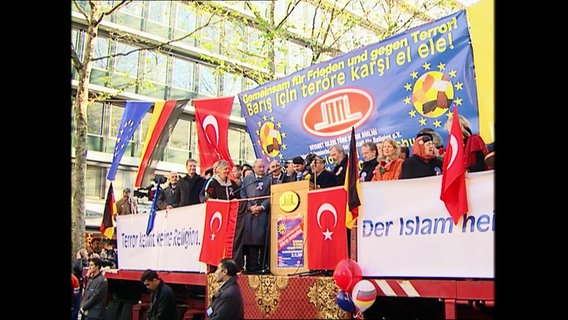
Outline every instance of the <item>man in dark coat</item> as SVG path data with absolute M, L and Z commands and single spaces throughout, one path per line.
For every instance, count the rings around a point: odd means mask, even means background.
M 361 182 L 371 181 L 373 177 L 375 168 L 377 167 L 378 163 L 377 157 L 379 153 L 377 146 L 374 142 L 366 142 L 361 145 L 361 151 L 364 161 L 363 161 L 361 169 L 359 173 L 359 178 Z
M 217 282 L 221 283 L 220 287 L 212 297 L 212 301 L 210 306 L 206 312 L 208 320 L 223 320 L 244 319 L 244 305 L 241 291 L 237 281 L 237 265 L 232 259 L 224 258 L 220 262 L 215 272 L 215 278 Z
M 319 156 L 317 156 L 312 163 L 312 167 L 310 181 L 317 189 L 322 188 L 334 187 L 339 185 L 337 180 L 335 176 L 329 171 L 325 169 L 325 161 Z
M 203 177 L 196 173 L 197 162 L 193 159 L 187 159 L 186 164 L 187 174 L 179 180 L 178 184 L 179 190 L 179 207 L 183 206 L 201 203 L 200 194 L 206 181 Z
M 270 175 L 265 175 L 265 165 L 263 159 L 256 159 L 253 165 L 254 174 L 247 176 L 243 181 L 242 188 L 240 193 L 241 199 L 248 199 L 244 219 L 243 244 L 243 252 L 246 257 L 246 263 L 245 268 L 247 273 L 256 272 L 268 269 L 269 261 L 269 230 L 268 232 L 270 217 L 270 193 L 271 179 Z
M 337 185 L 344 185 L 346 174 L 347 164 L 348 160 L 348 156 L 345 152 L 344 147 L 340 144 L 335 144 L 329 148 L 330 153 L 330 157 L 334 160 L 334 167 L 332 172 L 336 178 L 337 182 Z
M 170 172 L 168 179 L 169 179 L 168 186 L 163 189 L 159 193 L 157 201 L 158 210 L 169 209 L 179 206 L 179 202 L 180 198 L 178 185 L 179 177 L 178 173 L 174 171 Z
M 174 293 L 170 286 L 164 283 L 162 279 L 159 278 L 157 272 L 148 268 L 141 274 L 141 280 L 146 287 L 151 291 L 150 298 L 150 308 L 148 312 L 147 320 L 176 320 L 178 319 L 176 303 Z

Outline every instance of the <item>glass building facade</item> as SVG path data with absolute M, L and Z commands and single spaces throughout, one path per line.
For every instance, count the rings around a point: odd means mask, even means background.
M 102 20 L 95 46 L 95 59 L 89 85 L 90 92 L 110 94 L 114 99 L 91 103 L 87 108 L 88 130 L 88 144 L 86 190 L 87 199 L 104 199 L 108 187 L 106 178 L 110 164 L 125 100 L 152 101 L 230 96 L 235 96 L 230 122 L 229 137 L 230 152 L 235 164 L 253 163 L 255 155 L 236 94 L 257 86 L 256 82 L 244 76 L 242 72 L 218 72 L 218 61 L 237 64 L 246 69 L 268 73 L 264 66 L 251 64 L 249 55 L 260 50 L 258 43 L 264 35 L 254 24 L 238 23 L 239 19 L 232 20 L 215 17 L 204 27 L 209 16 L 187 1 L 134 1 Z M 287 50 L 274 50 L 275 77 L 288 75 L 314 63 L 308 43 L 299 41 L 315 20 L 323 18 L 315 13 L 317 4 L 303 0 L 287 20 L 298 37 L 276 39 L 277 46 Z M 188 106 L 172 131 L 162 159 L 158 164 L 156 173 L 165 174 L 173 170 L 183 175 L 186 171 L 185 162 L 188 158 L 199 159 L 193 106 Z M 137 129 L 127 148 L 113 184 L 115 193 L 125 187 L 133 188 L 139 159 L 151 117 L 151 108 Z M 426 12 L 418 10 L 433 1 L 414 0 L 410 1 L 394 1 L 405 5 L 400 7 L 400 19 L 409 19 L 411 15 L 419 14 L 407 28 L 419 25 L 458 10 L 460 6 L 434 6 Z M 378 19 L 376 24 L 363 24 L 352 28 L 343 37 L 351 41 L 338 44 L 334 56 L 380 40 L 382 27 Z M 72 3 L 71 17 L 72 21 L 71 41 L 80 59 L 84 53 L 87 20 Z M 211 5 L 221 6 L 234 16 L 253 19 L 254 15 L 244 1 L 210 1 Z M 384 7 L 373 1 L 346 1 L 353 15 L 370 9 L 378 16 L 386 14 Z M 253 1 L 257 14 L 268 19 L 270 1 Z M 276 22 L 284 17 L 289 0 L 274 1 Z M 76 70 L 72 68 L 71 82 L 73 99 L 78 77 Z M 236 43 L 237 50 L 228 55 L 222 43 Z M 88 11 L 88 1 L 77 1 L 84 11 Z M 322 54 L 317 62 L 328 60 L 332 55 Z M 137 50 L 161 44 L 158 50 Z M 74 127 L 74 114 L 71 114 L 72 131 Z M 74 159 L 74 140 L 72 140 L 72 159 Z M 110 6 L 119 1 L 106 1 Z M 198 172 L 203 172 L 207 168 L 199 168 Z M 206 57 L 215 57 L 214 61 Z

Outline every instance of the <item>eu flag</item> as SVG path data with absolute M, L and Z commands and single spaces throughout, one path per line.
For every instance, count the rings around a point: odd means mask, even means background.
M 117 169 L 124 152 L 136 129 L 139 125 L 143 117 L 149 109 L 154 104 L 153 102 L 131 101 L 127 101 L 125 105 L 125 109 L 123 113 L 120 125 L 118 131 L 117 140 L 113 154 L 113 160 L 106 179 L 114 182 Z
M 153 230 L 155 217 L 156 216 L 157 206 L 157 200 L 159 197 L 160 187 L 160 183 L 157 183 L 156 191 L 153 198 L 150 212 L 146 230 L 146 235 L 149 235 L 152 230 Z

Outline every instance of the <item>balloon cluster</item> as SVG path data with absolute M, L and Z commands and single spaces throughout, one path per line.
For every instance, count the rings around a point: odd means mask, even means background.
M 333 275 L 335 283 L 341 290 L 338 293 L 336 297 L 336 302 L 341 309 L 350 313 L 355 313 L 354 318 L 362 318 L 362 312 L 366 311 L 374 302 L 376 298 L 376 291 L 375 287 L 371 281 L 362 279 L 362 271 L 357 262 L 351 259 L 343 259 L 337 263 Z

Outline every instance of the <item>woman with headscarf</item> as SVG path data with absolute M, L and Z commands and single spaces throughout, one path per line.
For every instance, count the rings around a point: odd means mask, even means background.
M 432 135 L 429 133 L 424 133 L 417 137 L 414 142 L 412 148 L 412 156 L 408 158 L 402 163 L 401 172 L 399 179 L 405 179 L 425 177 L 430 176 L 441 175 L 442 171 L 443 161 L 436 157 L 436 149 L 434 144 Z

